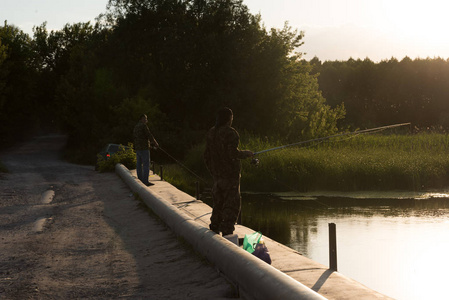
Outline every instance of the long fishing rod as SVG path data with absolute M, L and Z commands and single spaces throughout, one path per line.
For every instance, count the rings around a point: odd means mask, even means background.
M 283 149 L 289 147 L 300 145 L 308 143 L 322 141 L 337 137 L 355 134 L 359 134 L 366 133 L 374 131 L 378 131 L 393 128 L 409 125 L 412 123 L 400 123 L 402 124 L 397 124 L 379 127 L 351 132 L 337 134 L 325 137 L 308 140 L 290 144 L 285 145 L 276 147 L 273 148 L 260 151 L 254 153 L 254 155 L 256 155 L 272 151 Z

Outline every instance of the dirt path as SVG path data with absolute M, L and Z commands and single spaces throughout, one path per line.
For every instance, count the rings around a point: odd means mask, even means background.
M 211 266 L 181 241 L 156 217 L 147 211 L 139 201 L 135 199 L 128 187 L 113 173 L 104 174 L 96 173 L 92 167 L 70 164 L 59 159 L 59 152 L 66 140 L 61 136 L 47 136 L 36 138 L 11 152 L 0 154 L 0 158 L 11 172 L 7 174 L 0 174 L 0 299 L 115 299 L 119 298 L 136 299 L 212 299 L 235 298 L 235 289 Z M 44 204 L 42 196 L 48 189 L 56 193 L 49 204 Z

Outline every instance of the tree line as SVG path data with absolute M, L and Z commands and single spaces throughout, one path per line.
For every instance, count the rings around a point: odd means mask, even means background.
M 346 111 L 345 124 L 361 128 L 407 122 L 411 122 L 413 127 L 418 130 L 430 129 L 446 133 L 449 129 L 449 61 L 441 58 L 412 59 L 405 57 L 400 61 L 394 58 L 375 63 L 369 59 L 359 60 L 350 59 L 346 61 L 328 61 L 322 62 L 316 57 L 309 62 L 313 65 L 313 74 L 319 74 L 318 79 L 320 88 L 329 105 L 334 106 L 344 104 Z
M 192 146 L 203 141 L 206 130 L 214 124 L 215 112 L 222 106 L 231 106 L 235 115 L 234 124 L 238 129 L 260 137 L 271 137 L 287 142 L 334 134 L 345 126 L 359 127 L 404 121 L 412 121 L 421 126 L 444 126 L 444 96 L 447 91 L 447 60 L 391 60 L 377 64 L 367 60 L 330 61 L 322 63 L 317 59 L 305 61 L 300 51 L 304 35 L 286 25 L 280 29 L 267 29 L 262 24 L 261 16 L 251 14 L 242 0 L 110 0 L 105 11 L 94 24 L 88 23 L 67 24 L 60 30 L 48 32 L 45 22 L 34 28 L 32 37 L 6 22 L 0 28 L 0 141 L 6 145 L 34 128 L 61 130 L 69 135 L 68 147 L 75 152 L 71 156 L 91 161 L 100 147 L 109 142 L 126 144 L 132 140 L 132 130 L 140 114 L 145 113 L 149 116 L 149 125 L 160 144 L 175 155 L 181 155 Z
M 50 126 L 56 126 L 69 134 L 69 146 L 80 149 L 80 153 L 97 151 L 98 147 L 107 142 L 127 143 L 131 138 L 132 129 L 141 113 L 148 113 L 151 127 L 160 142 L 174 149 L 186 149 L 202 140 L 207 129 L 213 125 L 217 108 L 224 106 L 230 106 L 235 114 L 235 125 L 253 134 L 267 136 L 273 135 L 294 139 L 337 132 L 337 121 L 345 116 L 343 106 L 330 107 L 319 91 L 317 77 L 311 74 L 311 65 L 301 59 L 301 53 L 296 52 L 302 43 L 303 34 L 287 26 L 281 29 L 267 29 L 262 25 L 260 15 L 251 15 L 242 0 L 110 0 L 106 12 L 94 23 L 67 24 L 62 30 L 48 32 L 45 23 L 34 28 L 32 37 L 27 36 L 20 29 L 6 23 L 0 30 L 1 47 L 0 108 L 2 142 L 11 139 L 20 132 L 11 127 Z

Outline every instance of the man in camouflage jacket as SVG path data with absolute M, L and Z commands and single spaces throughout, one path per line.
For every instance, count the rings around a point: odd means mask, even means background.
M 150 157 L 150 147 L 152 144 L 155 148 L 159 147 L 157 142 L 151 133 L 147 125 L 148 121 L 147 117 L 144 113 L 140 118 L 138 124 L 134 128 L 133 132 L 134 142 L 134 147 L 136 151 L 137 167 L 136 165 L 138 179 L 142 181 L 142 183 L 148 186 L 153 185 L 149 181 Z
M 214 205 L 211 220 L 210 229 L 217 233 L 222 232 L 223 236 L 232 234 L 235 228 L 234 226 L 240 213 L 241 203 L 240 188 L 241 166 L 240 159 L 251 157 L 254 155 L 252 151 L 238 149 L 239 143 L 239 135 L 235 129 L 231 127 L 233 119 L 233 112 L 228 108 L 223 108 L 218 112 L 215 126 L 210 129 L 207 135 L 206 142 L 206 149 L 204 153 L 204 158 L 206 165 L 214 180 L 212 192 Z

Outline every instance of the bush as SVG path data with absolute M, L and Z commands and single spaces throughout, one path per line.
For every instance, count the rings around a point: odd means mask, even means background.
M 103 172 L 114 172 L 116 163 L 120 163 L 129 169 L 136 169 L 136 154 L 133 148 L 132 143 L 128 143 L 128 148 L 121 147 L 117 153 L 111 155 L 110 159 L 105 159 L 99 155 L 97 161 L 98 171 Z

